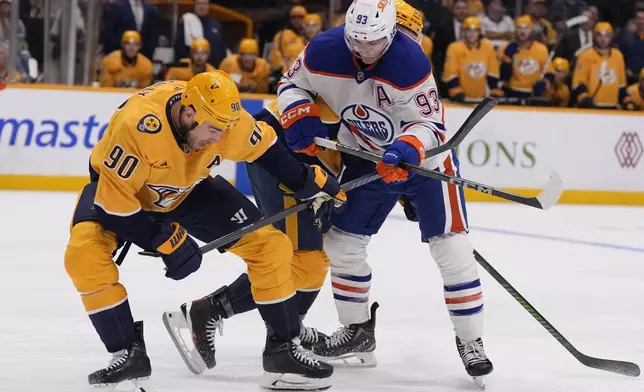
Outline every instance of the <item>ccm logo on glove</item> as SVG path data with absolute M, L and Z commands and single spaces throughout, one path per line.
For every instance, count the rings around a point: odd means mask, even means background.
M 283 128 L 287 128 L 300 119 L 307 117 L 320 117 L 320 110 L 318 106 L 310 103 L 297 106 L 284 112 L 280 117 L 280 123 Z

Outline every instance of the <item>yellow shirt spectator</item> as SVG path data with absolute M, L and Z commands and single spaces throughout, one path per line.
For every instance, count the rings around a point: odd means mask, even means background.
M 194 39 L 191 45 L 191 58 L 181 59 L 178 66 L 170 67 L 167 72 L 165 79 L 168 80 L 179 80 L 188 81 L 195 75 L 204 72 L 211 72 L 217 69 L 206 62 L 210 56 L 210 44 L 205 38 Z
M 122 37 L 122 49 L 114 51 L 103 58 L 99 83 L 101 87 L 143 88 L 149 86 L 152 80 L 153 67 L 150 60 L 139 52 L 141 45 L 141 39 L 140 34 L 136 31 L 131 30 L 125 32 Z
M 257 40 L 248 38 L 242 40 L 240 43 L 239 53 L 228 57 L 223 60 L 219 68 L 229 74 L 236 83 L 241 92 L 245 92 L 268 93 L 268 80 L 271 70 L 269 63 L 262 58 L 258 57 L 259 51 Z

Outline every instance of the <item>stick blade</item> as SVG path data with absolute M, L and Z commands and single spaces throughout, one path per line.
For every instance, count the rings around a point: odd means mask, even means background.
M 563 182 L 560 176 L 556 171 L 552 170 L 550 177 L 548 182 L 541 192 L 536 198 L 541 205 L 541 209 L 545 210 L 550 208 L 557 203 L 561 196 L 563 191 Z
M 579 360 L 586 366 L 601 370 L 632 377 L 638 377 L 640 374 L 640 369 L 637 364 L 630 362 L 605 359 L 591 357 L 583 355 Z

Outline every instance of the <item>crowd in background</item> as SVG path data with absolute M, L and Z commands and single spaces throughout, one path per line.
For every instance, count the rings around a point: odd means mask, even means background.
M 408 4 L 398 0 L 396 5 L 405 4 L 398 16 L 419 27 L 417 41 L 432 63 L 434 75 L 442 96 L 456 102 L 475 102 L 492 95 L 509 104 L 644 110 L 644 1 L 562 0 L 408 0 Z M 153 0 L 101 0 L 100 28 L 96 37 L 91 35 L 90 22 L 83 18 L 89 0 L 78 0 L 77 18 L 70 24 L 76 28 L 76 45 L 79 52 L 83 50 L 85 40 L 96 39 L 98 46 L 89 81 L 95 86 L 141 88 L 159 80 L 187 80 L 194 74 L 214 69 L 222 69 L 229 73 L 243 92 L 274 93 L 280 76 L 314 36 L 327 29 L 341 24 L 348 0 L 337 0 L 335 9 L 329 12 L 328 1 L 237 0 L 212 2 L 250 16 L 254 23 L 252 36 L 233 40 L 213 13 L 210 0 L 194 0 L 188 11 L 181 14 L 173 27 L 172 15 L 162 12 Z M 43 0 L 20 0 L 19 20 L 15 30 L 11 28 L 12 0 L 0 0 L 0 83 L 19 82 L 39 82 L 43 80 Z M 61 15 L 65 11 L 65 0 L 51 0 L 51 55 L 54 67 L 60 67 L 61 49 Z M 16 44 L 16 73 L 11 75 L 7 64 L 9 41 L 13 34 Z

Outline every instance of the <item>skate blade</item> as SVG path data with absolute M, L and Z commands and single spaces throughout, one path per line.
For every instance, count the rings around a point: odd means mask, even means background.
M 186 320 L 181 311 L 174 311 L 172 312 L 164 312 L 162 318 L 169 335 L 184 362 L 191 372 L 196 375 L 202 374 L 207 368 L 205 363 L 196 349 L 192 341 L 190 328 Z M 186 332 L 188 336 L 186 340 L 182 334 L 182 331 Z M 190 346 L 185 342 L 189 340 Z
M 118 383 L 104 384 L 95 384 L 90 386 L 94 389 L 99 389 L 108 391 L 123 392 L 156 392 L 151 382 L 148 377 L 143 377 L 145 378 L 140 378 L 122 381 Z
M 260 387 L 267 390 L 276 391 L 321 391 L 329 389 L 331 386 L 331 377 L 322 379 L 310 378 L 304 377 L 300 375 L 287 373 L 273 373 L 265 372 L 260 381 Z
M 316 359 L 338 368 L 373 368 L 377 366 L 377 360 L 374 352 L 372 350 L 371 352 L 351 353 L 335 357 L 324 357 L 313 354 Z
M 485 390 L 485 377 L 483 376 L 473 376 L 472 379 L 474 383 L 479 389 L 479 391 Z

